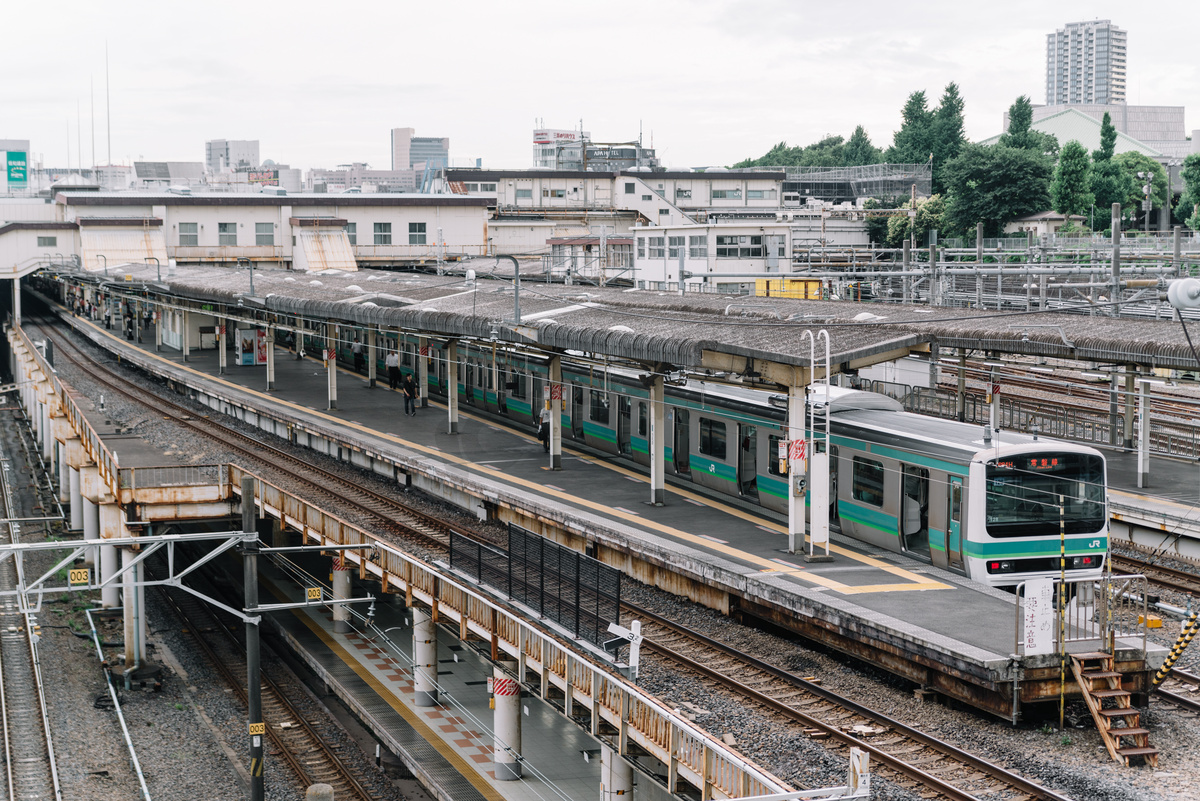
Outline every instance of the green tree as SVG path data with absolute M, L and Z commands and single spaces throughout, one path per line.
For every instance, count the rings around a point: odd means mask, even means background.
M 1105 220 L 1110 219 L 1112 203 L 1126 204 L 1128 196 L 1139 190 L 1133 176 L 1119 163 L 1110 159 L 1095 162 L 1092 167 L 1091 187 L 1097 212 Z
M 1115 150 L 1115 145 L 1117 137 L 1117 132 L 1112 123 L 1110 114 L 1106 111 L 1101 120 L 1100 149 L 1093 152 L 1093 160 L 1096 162 L 1107 161 L 1113 157 Z
M 945 188 L 942 176 L 942 169 L 946 163 L 958 155 L 966 141 L 963 117 L 964 104 L 956 84 L 952 82 L 946 86 L 939 105 L 932 115 L 931 132 L 931 143 L 933 159 L 933 170 L 932 193 L 937 194 L 943 193 Z
M 1032 104 L 1027 96 L 1022 95 L 1010 106 L 1008 131 L 999 138 L 998 144 L 1003 146 L 1034 151 L 1045 154 L 1053 158 L 1057 157 L 1058 149 L 1057 139 L 1052 135 L 1037 131 L 1032 128 Z
M 916 212 L 914 217 L 903 215 L 894 215 L 887 222 L 887 244 L 891 247 L 900 247 L 904 240 L 915 234 L 917 245 L 927 244 L 929 232 L 934 229 L 942 231 L 946 203 L 942 196 L 936 194 L 926 198 L 918 198 L 916 202 Z M 912 208 L 912 201 L 907 201 L 899 207 L 907 209 Z
M 1193 230 L 1200 230 L 1200 153 L 1193 153 L 1185 158 L 1180 175 L 1184 183 L 1184 189 L 1176 206 L 1176 217 Z
M 890 217 L 884 216 L 868 216 L 866 222 L 869 239 L 875 245 L 882 246 L 886 244 Z M 894 209 L 899 207 L 899 198 L 877 198 L 873 197 L 867 199 L 863 205 L 863 209 Z
M 900 130 L 894 134 L 892 146 L 885 152 L 885 161 L 889 163 L 925 163 L 932 153 L 932 132 L 934 115 L 927 107 L 927 99 L 924 91 L 911 93 L 902 110 L 902 124 Z
M 1090 161 L 1086 149 L 1076 140 L 1071 140 L 1064 145 L 1061 151 L 1050 189 L 1052 208 L 1058 212 L 1068 216 L 1088 213 L 1093 203 L 1094 197 L 1090 187 Z
M 1113 157 L 1112 161 L 1122 167 L 1133 182 L 1132 190 L 1122 202 L 1129 210 L 1140 209 L 1140 203 L 1145 199 L 1143 187 L 1148 181 L 1139 177 L 1138 173 L 1150 173 L 1152 177 L 1151 182 L 1151 200 L 1155 208 L 1163 208 L 1168 206 L 1170 196 L 1168 178 L 1165 170 L 1161 164 L 1144 154 L 1133 151 L 1128 151 Z
M 873 146 L 863 126 L 858 125 L 843 149 L 843 166 L 860 166 L 879 163 L 882 159 L 882 150 Z
M 966 144 L 959 155 L 944 167 L 944 179 L 949 193 L 943 222 L 948 233 L 970 233 L 978 222 L 983 222 L 985 236 L 998 236 L 1005 223 L 1019 217 L 1045 210 L 1050 206 L 1049 184 L 1053 170 L 1051 159 L 1038 150 L 1001 145 L 988 146 Z

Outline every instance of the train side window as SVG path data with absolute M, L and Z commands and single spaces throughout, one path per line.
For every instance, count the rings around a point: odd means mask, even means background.
M 962 484 L 956 482 L 952 482 L 951 487 L 951 502 L 950 517 L 953 522 L 961 522 L 962 490 Z
M 603 392 L 594 390 L 590 390 L 590 401 L 589 418 L 591 421 L 607 425 L 609 424 L 609 402 L 607 394 Z
M 700 433 L 699 450 L 700 454 L 723 460 L 726 458 L 726 423 L 701 418 L 699 422 Z
M 854 500 L 876 506 L 882 507 L 884 499 L 884 468 L 881 462 L 865 459 L 861 457 L 854 457 L 853 464 L 852 496 Z
M 514 372 L 512 375 L 512 388 L 511 392 L 513 397 L 517 399 L 525 399 L 527 395 L 526 386 L 526 375 L 522 372 Z
M 779 469 L 781 461 L 778 457 L 779 443 L 785 439 L 781 436 L 769 436 L 767 453 L 768 461 L 768 474 L 776 476 L 784 476 L 788 475 L 787 462 L 783 460 L 783 470 Z
M 647 404 L 644 402 L 639 402 L 638 407 L 638 435 L 644 437 L 648 436 L 648 421 Z
M 413 360 L 413 351 L 411 346 L 406 343 L 403 348 L 402 355 L 402 364 L 407 367 L 411 367 Z

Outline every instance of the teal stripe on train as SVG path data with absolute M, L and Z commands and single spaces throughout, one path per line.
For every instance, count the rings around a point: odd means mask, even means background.
M 729 482 L 736 483 L 736 471 L 732 466 L 694 454 L 689 454 L 689 467 L 694 472 L 700 472 Z

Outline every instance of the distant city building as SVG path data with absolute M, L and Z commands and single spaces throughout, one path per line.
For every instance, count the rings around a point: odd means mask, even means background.
M 1194 152 L 1200 152 L 1200 131 L 1193 131 L 1189 140 L 1185 124 L 1185 106 L 1150 106 L 1119 104 L 1067 104 L 1051 106 L 1033 106 L 1033 122 L 1037 123 L 1070 108 L 1099 121 L 1108 112 L 1112 123 L 1117 131 L 1148 146 L 1168 158 L 1181 159 Z M 1006 111 L 1003 118 L 1003 131 L 1008 129 L 1008 115 Z M 1060 140 L 1060 145 L 1067 140 Z
M 1046 104 L 1052 106 L 1070 104 L 1113 104 L 1124 103 L 1126 99 L 1126 54 L 1127 32 L 1115 26 L 1108 20 L 1095 20 L 1067 24 L 1064 28 L 1047 35 L 1046 80 Z
M 442 169 L 448 165 L 449 155 L 449 137 L 414 137 L 415 128 L 393 128 L 391 134 L 392 170 L 397 171 L 408 169 L 424 169 L 427 163 Z
M 336 193 L 351 190 L 366 192 L 413 192 L 416 188 L 416 171 L 412 169 L 382 170 L 372 170 L 367 163 L 356 163 L 341 165 L 334 169 L 315 169 L 309 170 L 305 183 L 306 190 L 312 192 Z
M 204 176 L 205 166 L 202 162 L 159 162 L 135 161 L 133 165 L 135 188 L 166 188 L 173 185 L 182 185 L 189 186 L 202 184 Z
M 3 171 L 0 175 L 0 190 L 5 194 L 22 194 L 28 191 L 30 185 L 29 154 L 29 140 L 5 139 L 0 139 L 0 167 Z
M 656 157 L 654 149 L 643 147 L 640 141 L 613 143 L 598 143 L 592 141 L 588 132 L 558 129 L 539 128 L 533 131 L 534 169 L 551 170 L 611 172 L 634 169 L 661 170 L 661 163 Z
M 217 173 L 228 170 L 257 168 L 260 164 L 260 149 L 258 140 L 235 140 L 215 139 L 206 142 L 206 150 L 205 169 L 211 173 Z

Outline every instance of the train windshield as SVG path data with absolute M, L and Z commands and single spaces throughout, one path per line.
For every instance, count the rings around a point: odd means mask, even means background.
M 999 537 L 1049 536 L 1059 534 L 1061 521 L 1067 534 L 1096 533 L 1106 527 L 1106 513 L 1103 458 L 1099 456 L 1079 453 L 1038 453 L 1008 457 L 988 464 L 986 470 L 986 525 L 988 535 Z

